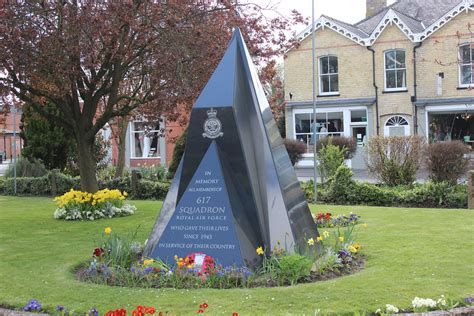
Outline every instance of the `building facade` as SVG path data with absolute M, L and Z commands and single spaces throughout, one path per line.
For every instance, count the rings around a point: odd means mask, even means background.
M 311 25 L 299 35 L 300 45 L 287 52 L 284 62 L 287 137 L 301 140 L 308 144 L 308 152 L 297 168 L 312 168 L 313 127 L 316 128 L 316 139 L 328 136 L 343 136 L 356 138 L 359 150 L 350 163 L 354 169 L 365 169 L 363 146 L 372 135 L 421 135 L 432 141 L 459 139 L 471 144 L 474 134 L 474 0 L 400 0 L 389 6 L 382 0 L 367 0 L 367 18 L 352 25 L 322 15 L 315 23 L 317 79 L 317 102 L 316 121 L 312 116 L 312 64 Z

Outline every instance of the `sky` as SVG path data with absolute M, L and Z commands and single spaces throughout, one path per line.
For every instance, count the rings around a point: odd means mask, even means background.
M 316 18 L 323 14 L 345 22 L 351 23 L 351 24 L 359 21 L 365 18 L 365 6 L 366 0 L 314 0 L 315 4 L 315 14 Z M 293 8 L 297 10 L 306 17 L 311 17 L 312 0 L 247 0 L 250 2 L 265 6 L 274 7 L 281 15 L 288 15 Z M 388 5 L 392 4 L 396 0 L 388 0 Z M 302 31 L 302 29 L 294 31 Z

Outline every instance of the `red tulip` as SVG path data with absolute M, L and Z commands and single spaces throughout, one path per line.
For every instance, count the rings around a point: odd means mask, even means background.
M 93 256 L 99 257 L 100 256 L 103 254 L 104 250 L 103 248 L 95 248 L 93 254 Z

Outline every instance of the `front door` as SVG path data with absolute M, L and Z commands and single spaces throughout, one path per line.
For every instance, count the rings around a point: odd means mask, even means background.
M 357 149 L 355 153 L 351 163 L 352 169 L 357 170 L 366 170 L 365 153 L 365 147 L 367 140 L 367 126 L 353 126 L 351 129 L 351 135 L 355 140 L 357 145 Z

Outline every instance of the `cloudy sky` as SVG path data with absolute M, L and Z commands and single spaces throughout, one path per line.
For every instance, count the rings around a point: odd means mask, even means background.
M 324 14 L 345 22 L 354 23 L 359 21 L 365 18 L 365 6 L 366 0 L 315 0 L 315 16 L 317 17 Z M 273 7 L 281 14 L 288 15 L 292 9 L 296 9 L 305 16 L 311 17 L 312 0 L 247 0 L 250 2 L 260 4 L 258 5 Z M 396 0 L 387 0 L 388 4 L 392 4 Z

